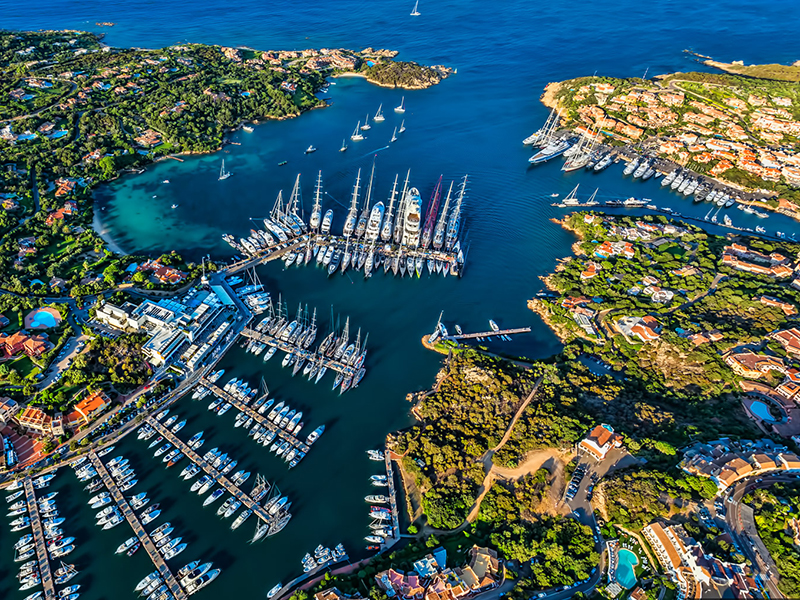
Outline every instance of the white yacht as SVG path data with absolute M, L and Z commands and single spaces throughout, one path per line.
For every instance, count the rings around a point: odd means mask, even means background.
M 404 204 L 405 204 L 404 227 L 402 237 L 402 244 L 408 247 L 418 247 L 420 239 L 421 199 L 418 189 L 413 187 L 408 190 Z
M 376 241 L 380 233 L 381 226 L 385 211 L 385 207 L 383 202 L 378 202 L 372 209 L 366 228 L 365 239 L 368 241 Z

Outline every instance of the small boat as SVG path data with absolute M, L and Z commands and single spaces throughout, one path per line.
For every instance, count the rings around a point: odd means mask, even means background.
M 267 594 L 267 598 L 273 598 L 282 588 L 283 587 L 281 583 L 279 583 L 270 590 Z
M 282 166 L 287 164 L 289 162 L 285 160 L 280 162 L 279 161 L 278 166 Z
M 344 152 L 347 150 L 348 146 L 347 147 L 346 142 L 343 138 L 343 142 L 342 145 L 339 150 L 340 152 Z
M 206 506 L 214 502 L 220 498 L 225 492 L 225 488 L 218 488 L 204 501 L 203 506 Z
M 311 145 L 306 149 L 305 154 L 309 154 L 315 152 L 317 149 L 312 145 Z
M 126 552 L 138 542 L 138 538 L 136 536 L 132 536 L 124 542 L 116 549 L 115 554 L 120 554 Z
M 401 113 L 401 114 L 405 112 L 404 99 L 404 95 L 401 100 L 401 104 L 399 106 L 395 107 L 394 111 L 397 113 Z M 412 16 L 417 16 L 419 13 L 415 10 L 417 9 L 418 1 L 416 6 L 415 4 L 415 8 L 414 12 L 412 12 Z M 416 15 L 413 13 L 418 13 Z

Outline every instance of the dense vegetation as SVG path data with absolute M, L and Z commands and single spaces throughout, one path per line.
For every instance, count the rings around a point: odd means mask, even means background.
M 666 517 L 673 511 L 680 511 L 680 501 L 700 498 L 707 499 L 714 497 L 717 490 L 716 485 L 711 480 L 680 474 L 674 470 L 639 469 L 638 470 L 615 473 L 602 483 L 602 491 L 605 501 L 605 510 L 610 521 L 634 529 L 640 529 L 659 517 Z
M 477 490 L 484 477 L 483 465 L 478 460 L 487 450 L 498 444 L 523 398 L 535 379 L 535 373 L 518 367 L 512 363 L 484 356 L 476 352 L 454 354 L 445 367 L 445 371 L 436 390 L 423 399 L 417 410 L 423 422 L 398 435 L 394 445 L 397 452 L 405 455 L 404 465 L 417 476 L 423 495 L 423 506 L 429 523 L 435 527 L 449 529 L 457 527 L 465 518 L 476 497 Z
M 389 87 L 399 87 L 408 89 L 425 88 L 440 82 L 442 78 L 441 72 L 436 69 L 411 62 L 403 62 L 383 61 L 370 66 L 365 66 L 363 72 L 370 82 Z
M 97 385 L 110 380 L 118 391 L 125 392 L 144 384 L 151 374 L 150 370 L 142 355 L 142 346 L 148 336 L 138 334 L 134 335 L 122 335 L 114 340 L 99 336 L 94 338 L 85 352 L 76 357 L 72 365 L 64 374 L 64 381 L 70 385 Z
M 516 595 L 523 595 L 531 590 L 569 584 L 587 578 L 600 559 L 593 549 L 592 531 L 573 519 L 540 514 L 537 510 L 546 493 L 549 474 L 545 469 L 511 484 L 496 483 L 483 499 L 478 516 L 477 531 L 484 529 L 491 531 L 490 543 L 509 560 L 515 560 L 522 564 L 531 562 L 531 574 L 520 582 L 515 589 Z
M 797 546 L 800 541 L 800 523 L 797 518 L 800 513 L 800 483 L 794 482 L 789 484 L 777 483 L 769 489 L 759 489 L 746 496 L 743 500 L 754 508 L 756 525 L 761 538 L 778 568 L 780 576 L 779 589 L 788 597 L 795 598 L 800 597 L 800 551 Z

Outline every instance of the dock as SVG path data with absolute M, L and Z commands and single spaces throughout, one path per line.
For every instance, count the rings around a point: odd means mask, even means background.
M 277 438 L 289 443 L 290 446 L 305 454 L 309 452 L 310 447 L 292 434 L 267 419 L 266 415 L 259 414 L 258 411 L 246 404 L 239 398 L 232 395 L 205 379 L 202 379 L 200 384 L 206 387 L 214 395 L 228 402 L 237 409 L 242 412 L 253 418 L 254 422 L 268 429 L 277 433 Z
M 290 245 L 284 248 L 283 246 L 286 242 L 277 244 L 260 250 L 257 254 L 230 264 L 225 267 L 221 270 L 226 276 L 231 275 L 258 265 L 266 263 L 279 258 L 285 254 L 293 251 L 299 246 L 307 240 L 307 236 L 301 236 L 290 241 Z
M 208 475 L 235 497 L 247 508 L 251 510 L 265 523 L 278 520 L 284 513 L 280 511 L 272 515 L 251 497 L 236 486 L 219 471 L 213 467 L 168 429 L 155 419 L 151 417 L 146 422 L 175 447 L 179 449 L 187 458 L 199 466 Z
M 154 544 L 150 536 L 144 528 L 136 514 L 130 506 L 106 468 L 95 452 L 90 452 L 87 456 L 97 471 L 106 487 L 138 538 L 142 546 L 147 552 L 161 577 L 168 587 L 175 600 L 185 600 L 189 597 L 178 583 L 168 566 L 165 560 Z
M 528 333 L 531 331 L 531 327 L 522 327 L 524 328 L 502 329 L 491 331 L 475 333 L 452 335 L 448 335 L 445 339 L 459 340 L 481 338 L 486 338 L 494 336 L 509 335 Z
M 306 359 L 315 356 L 315 350 L 306 350 L 278 339 L 268 334 L 246 327 L 241 334 L 243 336 L 271 346 L 288 353 L 298 353 Z M 359 370 L 343 362 L 325 357 L 316 357 L 322 360 L 321 364 L 329 369 L 344 374 L 345 377 L 353 377 Z
M 386 467 L 390 504 L 392 519 L 392 525 L 393 541 L 400 539 L 399 513 L 397 503 L 397 492 L 394 481 L 394 477 L 392 463 L 389 450 L 385 447 L 384 452 L 384 459 Z
M 31 525 L 31 529 L 34 537 L 40 575 L 44 592 L 44 598 L 52 600 L 56 599 L 56 594 L 50 566 L 48 553 L 34 488 L 30 477 L 25 477 L 23 484 Z

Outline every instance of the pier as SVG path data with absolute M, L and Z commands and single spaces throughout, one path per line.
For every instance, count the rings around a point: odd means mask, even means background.
M 285 254 L 294 250 L 307 240 L 307 236 L 302 236 L 287 242 L 279 243 L 261 250 L 255 255 L 228 265 L 222 270 L 227 276 L 279 258 Z M 288 242 L 289 246 L 284 247 Z
M 288 442 L 290 446 L 306 454 L 309 452 L 310 447 L 292 434 L 267 419 L 266 415 L 259 414 L 258 411 L 245 404 L 241 399 L 230 394 L 207 380 L 203 379 L 200 383 L 212 392 L 212 394 L 228 402 L 233 406 L 253 419 L 257 423 L 277 433 L 277 438 Z
M 392 523 L 393 541 L 400 539 L 399 513 L 397 503 L 397 492 L 394 481 L 393 469 L 388 448 L 384 448 L 384 459 L 386 468 L 390 503 L 392 518 Z
M 271 346 L 288 353 L 292 353 L 296 352 L 307 359 L 315 355 L 314 350 L 305 350 L 269 335 L 250 328 L 244 328 L 241 334 L 243 336 Z M 343 374 L 347 377 L 353 377 L 359 370 L 351 366 L 346 363 L 325 357 L 316 357 L 321 361 L 321 365 L 335 371 Z
M 87 456 L 97 471 L 106 487 L 109 491 L 139 540 L 142 546 L 147 552 L 161 577 L 168 587 L 175 600 L 184 600 L 189 597 L 180 586 L 160 553 L 135 513 L 131 508 L 103 463 L 94 452 L 90 452 Z
M 49 560 L 48 553 L 34 488 L 30 477 L 25 477 L 24 482 L 25 497 L 27 504 L 31 525 L 31 529 L 34 537 L 40 575 L 42 584 L 44 591 L 44 598 L 52 600 L 55 600 L 56 596 Z
M 525 333 L 529 333 L 532 329 L 529 327 L 522 327 L 524 328 L 502 329 L 494 331 L 475 333 L 452 335 L 445 336 L 445 339 L 460 340 L 482 338 L 486 338 L 494 336 L 509 335 Z
M 272 515 L 251 497 L 236 486 L 221 473 L 191 449 L 166 427 L 152 417 L 145 421 L 168 441 L 181 451 L 187 458 L 202 468 L 204 472 L 210 476 L 233 496 L 237 498 L 245 507 L 251 510 L 265 523 L 276 520 L 284 514 L 281 510 Z

